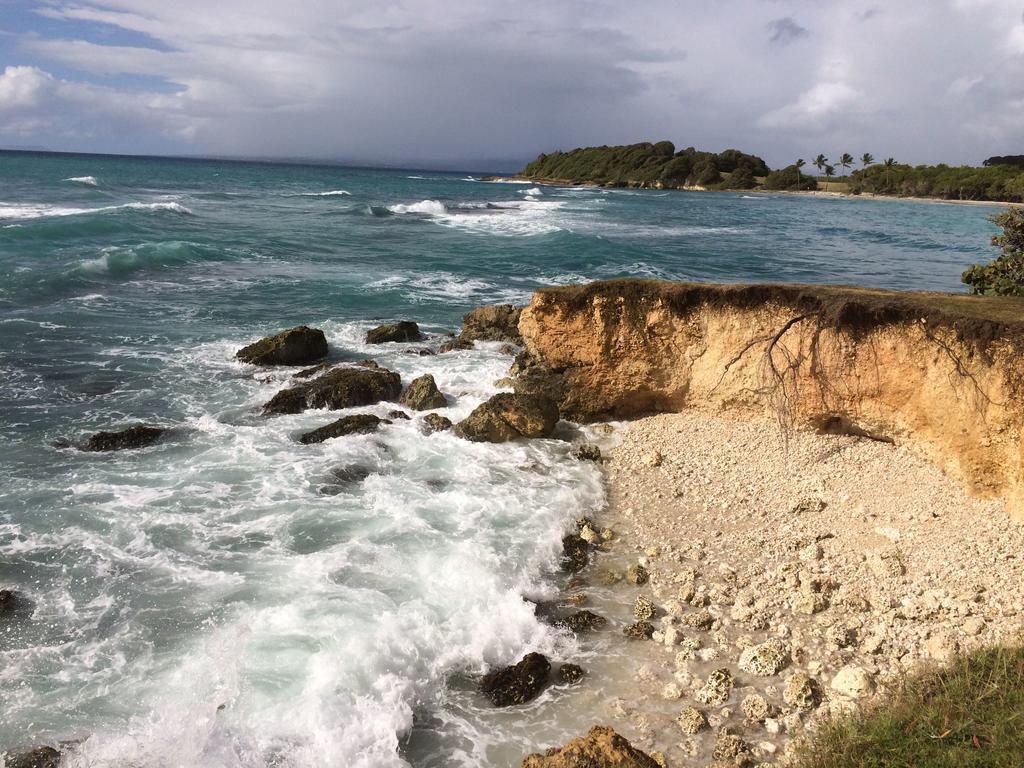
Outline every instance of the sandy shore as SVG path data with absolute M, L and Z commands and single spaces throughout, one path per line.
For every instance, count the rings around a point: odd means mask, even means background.
M 905 448 L 866 439 L 795 432 L 786 441 L 774 421 L 742 421 L 692 412 L 644 418 L 621 426 L 621 443 L 606 460 L 610 505 L 596 523 L 613 528 L 617 537 L 593 567 L 589 604 L 608 615 L 616 637 L 599 640 L 608 652 L 605 662 L 591 664 L 597 680 L 605 677 L 604 691 L 617 693 L 603 705 L 606 721 L 642 749 L 662 752 L 671 766 L 703 765 L 739 750 L 755 761 L 772 762 L 784 754 L 791 738 L 892 684 L 907 670 L 942 661 L 962 648 L 1024 637 L 1021 585 L 1024 581 L 1024 522 L 1010 520 L 1000 502 L 974 500 L 929 462 Z M 626 624 L 649 611 L 653 605 L 653 639 L 627 641 L 621 633 Z M 646 584 L 634 585 L 625 576 L 629 565 L 643 564 L 651 576 Z

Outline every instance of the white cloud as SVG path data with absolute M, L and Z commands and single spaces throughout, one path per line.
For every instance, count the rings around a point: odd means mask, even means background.
M 52 22 L 65 22 L 60 37 L 34 35 L 20 41 L 25 55 L 43 68 L 9 67 L 0 83 L 0 141 L 18 125 L 48 125 L 40 139 L 60 147 L 117 150 L 138 146 L 211 153 L 325 156 L 377 161 L 525 158 L 552 148 L 664 138 L 713 149 L 737 146 L 763 154 L 776 165 L 826 148 L 894 155 L 913 161 L 973 161 L 1024 146 L 1024 125 L 996 119 L 981 136 L 967 114 L 995 114 L 1006 105 L 1024 46 L 1019 0 L 906 0 L 882 5 L 870 0 L 727 0 L 713 4 L 682 4 L 672 0 L 627 4 L 611 0 L 520 0 L 330 0 L 284 3 L 274 0 L 48 0 L 41 12 Z M 156 42 L 113 45 L 83 33 L 83 23 L 113 26 Z M 163 87 L 140 86 L 125 75 L 162 80 Z M 65 81 L 45 74 L 57 67 L 79 73 Z

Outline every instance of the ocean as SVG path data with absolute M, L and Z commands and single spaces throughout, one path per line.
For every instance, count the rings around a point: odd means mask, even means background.
M 448 415 L 456 421 L 497 390 L 512 361 L 493 344 L 437 356 L 408 354 L 423 344 L 366 345 L 365 331 L 385 320 L 415 319 L 437 344 L 472 306 L 526 301 L 537 287 L 621 276 L 710 281 L 781 281 L 957 291 L 964 266 L 992 255 L 988 207 L 776 195 L 564 188 L 485 182 L 473 175 L 321 166 L 0 152 L 0 508 L 0 588 L 18 589 L 33 602 L 31 613 L 0 620 L 0 748 L 42 741 L 79 741 L 72 764 L 94 766 L 508 766 L 539 746 L 561 743 L 593 724 L 597 703 L 612 694 L 597 680 L 551 689 L 526 707 L 494 711 L 474 691 L 475 675 L 534 650 L 585 666 L 603 649 L 536 619 L 531 601 L 554 598 L 565 579 L 558 572 L 561 533 L 580 515 L 600 513 L 605 493 L 597 466 L 574 460 L 564 439 L 497 445 L 468 443 L 449 433 L 423 435 L 416 420 L 395 422 L 378 432 L 301 446 L 296 436 L 336 417 L 319 411 L 263 418 L 259 409 L 296 371 L 258 369 L 234 361 L 234 351 L 259 337 L 302 323 L 325 329 L 334 360 L 372 359 L 410 379 L 429 372 L 452 400 Z M 170 438 L 143 450 L 92 455 L 66 446 L 94 432 L 141 422 L 175 428 Z M 353 410 L 385 416 L 395 405 L 382 404 Z

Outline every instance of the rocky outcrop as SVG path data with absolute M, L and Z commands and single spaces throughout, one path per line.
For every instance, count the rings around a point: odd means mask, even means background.
M 542 396 L 507 393 L 499 393 L 480 405 L 465 419 L 457 424 L 455 428 L 457 434 L 472 441 L 497 443 L 522 438 L 548 437 L 553 431 L 558 421 L 558 409 L 552 400 Z
M 647 754 L 635 748 L 623 737 L 607 726 L 595 726 L 585 736 L 573 740 L 561 748 L 552 748 L 541 754 L 533 754 L 526 757 L 522 763 L 521 768 L 659 768 L 659 763 Z
M 262 366 L 295 365 L 308 365 L 325 356 L 329 350 L 324 331 L 304 326 L 299 326 L 262 339 L 239 350 L 236 354 L 236 358 L 244 362 Z
M 161 428 L 143 425 L 137 425 L 117 432 L 102 431 L 90 436 L 82 446 L 81 450 L 89 452 L 102 452 L 143 448 L 152 445 L 162 438 L 169 430 Z
M 35 748 L 20 750 L 12 750 L 2 754 L 2 765 L 6 768 L 59 768 L 62 756 L 58 750 L 48 746 L 40 746 Z
M 411 382 L 401 395 L 399 402 L 403 405 L 414 410 L 430 410 L 447 407 L 447 401 L 436 385 L 434 378 L 431 374 L 424 374 Z
M 326 440 L 353 434 L 364 434 L 376 431 L 381 424 L 387 424 L 392 423 L 371 414 L 356 414 L 343 417 L 329 424 L 306 433 L 300 436 L 299 441 L 304 444 L 313 444 L 322 442 Z
M 451 420 L 436 413 L 426 414 L 423 420 L 425 431 L 428 434 L 436 432 L 446 431 L 451 429 L 453 425 Z
M 522 313 L 519 325 L 525 348 L 514 366 L 516 392 L 554 398 L 563 417 L 583 422 L 694 408 L 776 416 L 784 428 L 805 425 L 911 444 L 964 481 L 980 497 L 1006 497 L 1012 510 L 1024 515 L 1024 302 L 1006 299 L 802 286 L 722 286 L 622 280 L 540 290 Z
M 484 676 L 480 681 L 479 690 L 496 706 L 509 706 L 524 703 L 536 697 L 548 683 L 550 672 L 550 664 L 546 657 L 538 653 L 529 653 L 517 664 L 499 669 Z
M 369 405 L 385 400 L 394 400 L 401 394 L 401 380 L 398 374 L 383 368 L 344 367 L 334 369 L 308 382 L 299 384 L 279 391 L 263 408 L 263 414 L 292 414 L 315 408 L 338 409 Z
M 417 323 L 410 321 L 401 321 L 396 323 L 382 325 L 368 331 L 366 337 L 366 343 L 375 344 L 394 342 L 416 342 L 421 341 L 425 338 L 419 329 Z
M 463 327 L 459 337 L 462 341 L 490 341 L 507 342 L 518 345 L 522 345 L 522 338 L 518 327 L 522 308 L 509 304 L 503 304 L 479 307 L 465 314 L 463 320 Z

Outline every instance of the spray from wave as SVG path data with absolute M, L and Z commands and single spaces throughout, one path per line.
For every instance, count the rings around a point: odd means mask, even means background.
M 176 213 L 182 215 L 193 215 L 193 211 L 177 202 L 156 202 L 152 203 L 135 202 L 125 204 L 92 208 L 81 208 L 39 204 L 0 203 L 0 220 L 30 220 L 43 218 L 72 216 L 105 213 L 127 210 L 148 211 L 164 211 Z
M 64 179 L 64 181 L 81 184 L 94 187 L 98 185 L 97 179 L 92 176 L 82 176 L 80 177 L 72 177 Z

